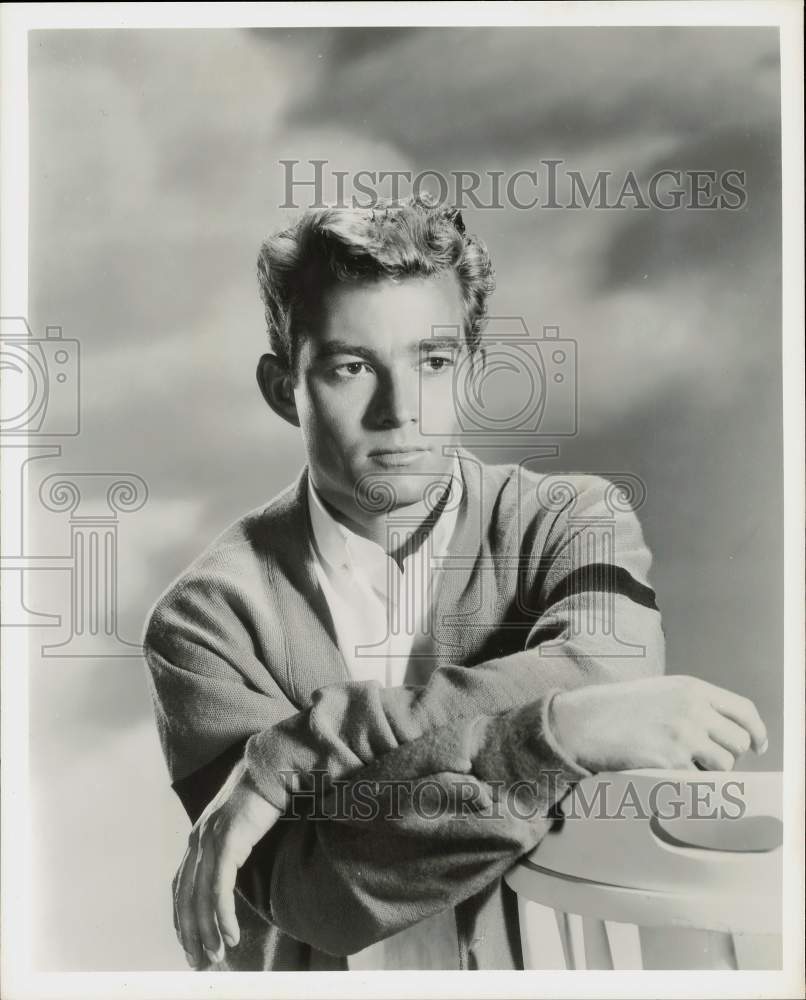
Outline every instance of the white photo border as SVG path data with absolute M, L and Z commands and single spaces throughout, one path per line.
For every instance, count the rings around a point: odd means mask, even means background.
M 2 12 L 2 280 L 0 298 L 4 315 L 28 315 L 28 165 L 27 32 L 34 29 L 293 27 L 369 25 L 495 26 L 774 26 L 780 30 L 782 104 L 783 342 L 785 677 L 784 721 L 785 857 L 788 861 L 784 889 L 784 968 L 773 972 L 593 972 L 197 973 L 39 973 L 32 970 L 31 925 L 30 797 L 28 783 L 28 637 L 26 629 L 2 629 L 2 995 L 10 1000 L 57 998 L 227 998 L 272 997 L 463 997 L 471 994 L 480 997 L 764 997 L 803 996 L 804 802 L 804 460 L 803 79 L 802 6 L 794 0 L 761 2 L 639 2 L 611 3 L 395 3 L 109 3 L 5 4 Z M 3 537 L 13 536 L 7 508 L 3 508 Z M 9 470 L 3 462 L 3 486 Z

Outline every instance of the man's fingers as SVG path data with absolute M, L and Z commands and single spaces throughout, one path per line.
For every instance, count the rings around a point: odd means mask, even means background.
M 711 699 L 712 705 L 723 715 L 745 729 L 750 735 L 752 748 L 759 754 L 766 752 L 768 739 L 765 725 L 752 701 L 739 695 L 714 686 Z
M 235 886 L 238 868 L 246 861 L 254 846 L 279 818 L 280 811 L 241 781 L 237 765 L 217 797 L 208 805 L 191 834 L 189 847 L 174 886 L 174 915 L 176 927 L 190 964 L 197 967 L 203 962 L 203 952 L 212 964 L 221 961 L 225 954 L 225 944 L 233 947 L 238 944 L 240 935 L 235 908 Z
M 713 741 L 726 749 L 735 757 L 739 757 L 748 751 L 751 746 L 751 735 L 744 727 L 734 722 L 720 713 L 714 712 L 713 717 L 708 727 L 708 734 Z
M 179 871 L 177 889 L 175 896 L 175 911 L 180 943 L 185 953 L 188 963 L 193 967 L 198 967 L 202 961 L 202 948 L 199 940 L 193 900 L 193 883 L 196 864 L 196 848 L 191 845 L 186 853 Z
M 223 957 L 224 951 L 215 918 L 215 909 L 213 893 L 213 880 L 216 864 L 216 846 L 209 835 L 203 838 L 201 844 L 201 853 L 197 867 L 193 894 L 194 910 L 200 939 L 209 962 L 219 962 Z
M 279 810 L 259 797 L 252 796 L 252 808 L 244 819 L 244 812 L 236 813 L 217 839 L 217 855 L 213 885 L 213 899 L 219 928 L 227 945 L 234 947 L 239 942 L 239 930 L 235 908 L 235 887 L 238 869 L 246 862 L 256 844 L 272 827 L 280 815 Z
M 231 947 L 237 946 L 239 939 L 239 928 L 236 914 L 234 893 L 237 874 L 237 867 L 233 858 L 228 852 L 219 857 L 213 888 L 215 910 L 220 931 L 226 943 Z
M 703 770 L 720 771 L 729 771 L 733 769 L 735 762 L 733 754 L 717 743 L 709 740 L 692 755 L 693 762 Z

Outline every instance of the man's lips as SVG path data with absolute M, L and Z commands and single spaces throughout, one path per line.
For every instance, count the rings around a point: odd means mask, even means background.
M 380 465 L 388 466 L 407 465 L 414 464 L 428 453 L 429 449 L 421 447 L 405 447 L 401 448 L 396 448 L 376 449 L 367 454 Z
M 424 452 L 429 449 L 419 446 L 409 446 L 407 447 L 393 447 L 376 449 L 368 453 L 370 457 L 392 455 L 416 453 Z

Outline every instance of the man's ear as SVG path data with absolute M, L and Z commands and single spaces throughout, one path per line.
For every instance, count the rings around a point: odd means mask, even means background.
M 259 360 L 256 374 L 258 383 L 264 399 L 275 413 L 291 424 L 298 427 L 299 422 L 293 390 L 293 379 L 289 371 L 274 354 L 263 354 Z

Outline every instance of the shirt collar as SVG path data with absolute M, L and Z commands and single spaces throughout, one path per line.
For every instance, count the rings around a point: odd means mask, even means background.
M 380 545 L 354 532 L 336 520 L 326 507 L 308 474 L 308 502 L 312 539 L 315 548 L 321 559 L 337 572 L 361 571 L 378 590 L 385 591 L 390 565 L 397 570 L 397 566 Z M 445 554 L 455 528 L 460 504 L 465 488 L 460 462 L 457 453 L 451 472 L 448 498 L 444 508 L 434 524 L 430 534 L 430 550 L 432 556 L 441 556 Z

